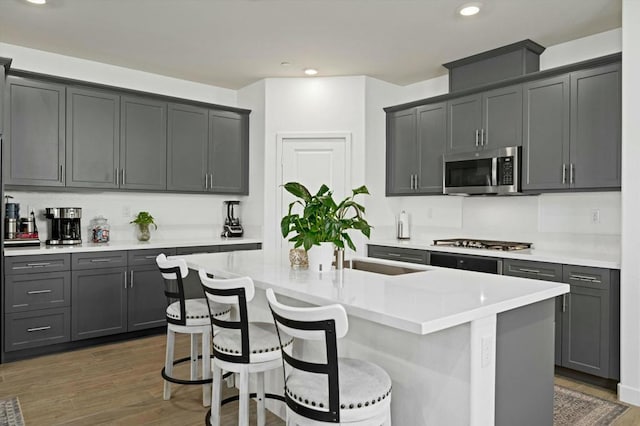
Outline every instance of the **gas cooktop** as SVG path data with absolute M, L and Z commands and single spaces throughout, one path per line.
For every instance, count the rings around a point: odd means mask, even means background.
M 532 244 L 533 243 L 504 241 L 484 240 L 457 238 L 451 239 L 438 239 L 434 240 L 433 245 L 438 246 L 444 246 L 487 249 L 504 251 L 521 250 L 531 248 Z

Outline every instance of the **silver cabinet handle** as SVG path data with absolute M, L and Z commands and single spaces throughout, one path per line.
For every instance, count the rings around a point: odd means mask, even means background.
M 130 272 L 130 288 L 133 288 L 134 284 L 134 272 L 132 269 Z
M 51 326 L 45 326 L 41 327 L 29 328 L 28 327 L 27 332 L 32 332 L 43 331 L 51 329 Z
M 124 273 L 123 271 L 124 277 L 124 289 L 127 289 L 128 285 L 128 283 L 126 271 Z
M 414 176 L 412 173 L 410 176 L 410 189 L 413 190 L 414 188 Z
M 572 162 L 570 165 L 570 184 L 575 184 L 575 174 L 574 165 Z
M 205 190 L 209 189 L 208 188 L 208 173 L 205 173 Z
M 125 168 L 122 168 L 122 185 L 125 185 Z
M 119 168 L 116 168 L 115 171 L 115 184 L 117 188 L 119 185 Z
M 209 181 L 209 189 L 213 189 L 214 184 L 213 186 L 214 181 L 213 178 L 214 178 L 214 174 L 212 171 L 209 176 L 210 176 Z
M 28 291 L 27 294 L 31 295 L 35 294 L 39 294 L 50 293 L 53 291 L 51 289 L 48 289 L 44 290 L 38 290 Z
M 562 312 L 566 312 L 566 304 L 567 294 L 563 294 L 562 299 Z
M 61 183 L 64 183 L 64 175 L 63 164 L 61 164 L 59 165 L 60 173 L 60 179 L 59 179 Z
M 401 257 L 402 255 L 403 254 L 395 253 L 387 253 L 388 256 L 395 257 Z
M 483 129 L 482 128 L 480 133 L 481 135 L 480 145 L 483 146 L 485 145 L 485 130 Z
M 586 282 L 595 283 L 601 283 L 601 279 L 600 281 L 597 277 L 592 276 L 588 276 L 575 274 L 570 274 L 570 279 L 575 280 Z
M 418 190 L 419 183 L 418 182 L 418 176 L 417 174 L 413 175 L 415 176 L 414 181 L 414 189 L 417 190 Z
M 52 264 L 49 262 L 44 262 L 40 263 L 27 263 L 27 266 L 30 267 L 44 267 L 49 266 Z
M 480 130 L 476 129 L 475 134 L 475 146 L 478 147 L 479 145 L 479 131 Z
M 518 269 L 522 272 L 528 273 L 539 274 L 540 272 L 539 270 L 524 268 L 520 268 Z
M 566 165 L 567 164 L 563 163 L 562 168 L 562 184 L 566 184 Z
M 98 259 L 91 259 L 90 262 L 95 263 L 99 263 L 110 262 L 111 260 L 112 259 L 104 258 L 100 258 Z
M 150 256 L 145 256 L 145 259 L 156 259 L 157 256 L 149 255 Z

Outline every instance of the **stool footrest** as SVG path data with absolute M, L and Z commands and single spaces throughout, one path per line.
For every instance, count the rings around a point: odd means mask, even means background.
M 278 400 L 285 402 L 284 396 L 275 394 L 266 393 L 265 398 L 273 399 Z M 235 395 L 225 399 L 221 401 L 221 406 L 227 403 L 239 400 L 239 395 Z M 211 409 L 209 409 L 205 417 L 205 425 L 210 425 Z M 257 393 L 250 393 L 249 396 L 251 399 L 257 397 Z
M 189 379 L 180 379 L 169 376 L 166 373 L 165 368 L 161 369 L 161 374 L 164 379 L 170 382 L 183 385 L 200 385 L 205 384 L 212 383 L 212 378 L 204 379 L 197 379 L 193 380 Z M 191 357 L 185 357 L 173 361 L 173 366 L 187 361 L 191 361 Z M 202 355 L 198 355 L 198 359 L 202 359 Z

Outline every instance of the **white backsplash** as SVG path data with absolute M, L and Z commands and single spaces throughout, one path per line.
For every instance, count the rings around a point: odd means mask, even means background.
M 222 230 L 222 226 L 226 212 L 223 201 L 228 199 L 240 200 L 240 219 L 245 231 L 245 237 L 262 238 L 262 223 L 243 222 L 244 216 L 252 217 L 242 211 L 248 206 L 242 202 L 246 197 L 192 194 L 178 194 L 125 192 L 80 192 L 76 193 L 60 192 L 31 192 L 6 190 L 4 194 L 14 196 L 13 202 L 20 203 L 20 212 L 22 217 L 26 217 L 31 208 L 35 211 L 41 242 L 48 238 L 47 222 L 43 215 L 46 207 L 82 207 L 82 216 L 83 240 L 89 241 L 88 231 L 92 218 L 103 215 L 111 226 L 110 237 L 112 241 L 130 241 L 136 239 L 136 227 L 130 223 L 139 211 L 148 211 L 154 218 L 158 226 L 157 230 L 152 230 L 152 238 L 169 240 L 218 238 Z

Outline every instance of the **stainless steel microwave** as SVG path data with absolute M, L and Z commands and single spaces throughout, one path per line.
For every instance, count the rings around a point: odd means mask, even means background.
M 521 147 L 507 147 L 493 150 L 483 150 L 469 153 L 449 154 L 444 154 L 443 179 L 443 194 L 516 194 L 520 192 L 520 175 Z

